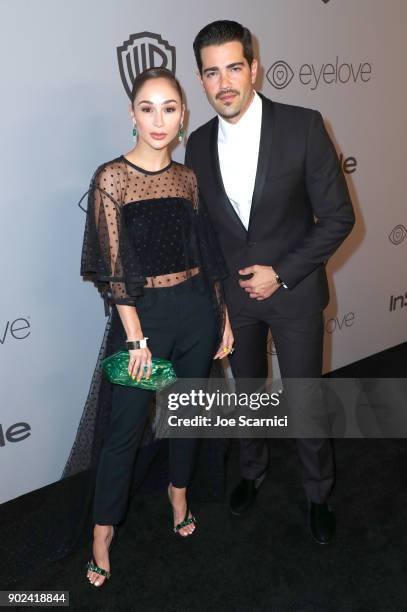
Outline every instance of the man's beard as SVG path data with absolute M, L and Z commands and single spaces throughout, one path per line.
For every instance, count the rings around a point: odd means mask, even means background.
M 224 108 L 225 107 L 221 107 L 223 108 L 218 110 L 218 114 L 223 118 L 228 119 L 237 117 L 241 112 L 241 107 L 236 110 L 231 110 L 233 109 L 228 110 L 228 107 Z M 218 93 L 216 97 L 217 102 L 221 95 L 231 92 L 239 96 L 239 91 L 232 89 L 229 90 L 225 90 L 221 92 Z
M 241 113 L 241 109 L 236 110 L 238 111 L 232 111 L 232 112 L 228 114 L 224 112 L 219 112 L 219 115 L 223 118 L 228 119 L 237 117 Z
M 238 108 L 233 109 L 230 107 L 223 107 L 219 109 L 218 114 L 223 118 L 228 119 L 238 117 L 241 113 L 242 107 L 241 103 Z

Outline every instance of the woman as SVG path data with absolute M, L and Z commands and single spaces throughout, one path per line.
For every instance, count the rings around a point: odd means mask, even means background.
M 131 151 L 99 167 L 93 176 L 89 192 L 81 271 L 84 278 L 92 280 L 112 308 L 110 338 L 112 350 L 129 349 L 129 374 L 138 380 L 150 376 L 152 356 L 170 359 L 179 378 L 208 378 L 213 358 L 221 359 L 232 350 L 233 337 L 222 295 L 221 279 L 227 274 L 203 203 L 199 198 L 195 175 L 191 170 L 171 159 L 169 147 L 177 137 L 182 140 L 185 108 L 179 83 L 170 71 L 160 68 L 145 71 L 134 80 L 130 109 L 136 143 Z M 117 524 L 124 520 L 134 460 L 143 432 L 151 399 L 151 391 L 113 385 L 110 421 L 98 462 L 93 509 L 93 559 L 89 562 L 87 575 L 92 585 L 101 586 L 110 575 L 109 548 Z M 184 537 L 191 535 L 195 528 L 195 519 L 188 508 L 186 494 L 194 463 L 196 439 L 170 439 L 170 481 L 168 493 L 173 510 L 174 531 Z

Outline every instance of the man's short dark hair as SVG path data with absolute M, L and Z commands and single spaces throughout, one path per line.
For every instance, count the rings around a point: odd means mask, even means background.
M 195 38 L 193 45 L 194 52 L 197 64 L 200 74 L 202 74 L 202 69 L 201 48 L 213 45 L 221 45 L 228 42 L 239 41 L 243 47 L 243 54 L 250 67 L 253 60 L 253 51 L 252 38 L 249 29 L 234 21 L 224 20 L 219 20 L 209 24 L 202 29 L 200 31 Z

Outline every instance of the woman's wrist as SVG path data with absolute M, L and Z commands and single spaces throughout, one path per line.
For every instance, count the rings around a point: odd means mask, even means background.
M 143 339 L 144 335 L 142 330 L 140 329 L 127 333 L 126 341 L 135 341 Z
M 147 345 L 148 337 L 145 337 L 139 340 L 127 341 L 126 342 L 126 346 L 128 350 L 137 350 L 143 348 L 147 348 Z

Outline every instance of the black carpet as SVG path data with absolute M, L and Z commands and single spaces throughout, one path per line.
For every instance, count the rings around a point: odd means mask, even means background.
M 230 515 L 227 503 L 195 503 L 193 509 L 199 521 L 195 535 L 184 540 L 171 532 L 172 514 L 165 493 L 134 498 L 128 516 L 111 551 L 112 578 L 100 589 L 91 586 L 86 579 L 85 565 L 91 549 L 90 542 L 65 559 L 37 572 L 22 582 L 1 580 L 1 589 L 46 589 L 70 591 L 71 608 L 79 610 L 195 611 L 256 612 L 404 612 L 407 608 L 407 547 L 406 524 L 407 493 L 406 484 L 407 447 L 405 439 L 351 439 L 335 441 L 337 473 L 337 482 L 331 501 L 337 516 L 337 536 L 330 545 L 322 546 L 313 542 L 307 528 L 307 510 L 301 482 L 300 468 L 293 440 L 270 440 L 271 463 L 268 476 L 259 493 L 255 506 L 246 518 L 235 518 Z M 338 377 L 406 377 L 407 343 L 334 372 Z M 0 506 L 2 525 L 2 546 L 12 546 L 4 519 L 10 512 L 23 514 L 36 492 Z M 229 464 L 229 492 L 238 479 L 237 446 L 234 442 Z M 0 575 L 9 576 L 0 559 Z

